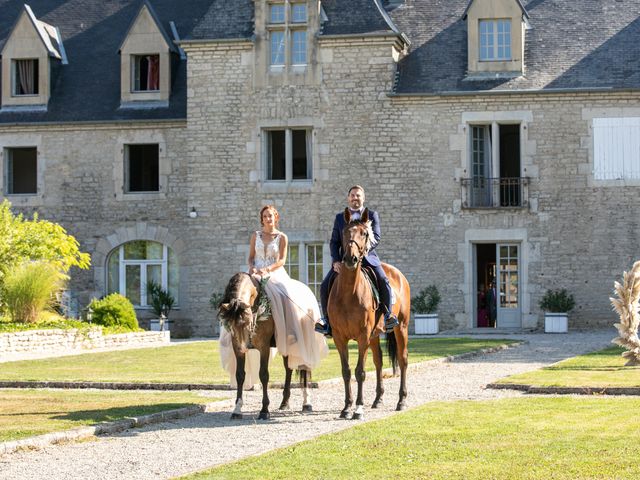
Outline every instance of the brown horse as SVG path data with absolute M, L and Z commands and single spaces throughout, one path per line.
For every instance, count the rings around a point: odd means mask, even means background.
M 372 408 L 376 408 L 381 404 L 384 391 L 382 380 L 382 354 L 379 337 L 375 333 L 377 321 L 376 307 L 371 287 L 362 269 L 362 261 L 369 249 L 373 236 L 368 219 L 368 209 L 364 211 L 360 220 L 350 221 L 350 214 L 347 208 L 345 214 L 346 225 L 342 233 L 342 248 L 344 252 L 341 271 L 337 276 L 331 290 L 328 303 L 328 312 L 331 323 L 333 339 L 340 356 L 345 390 L 345 405 L 340 415 L 341 418 L 349 418 L 353 402 L 351 388 L 351 373 L 348 357 L 348 341 L 355 340 L 358 344 L 358 360 L 355 372 L 358 388 L 355 411 L 352 419 L 363 419 L 363 385 L 365 378 L 365 366 L 369 345 L 372 349 L 377 378 L 376 395 Z M 382 264 L 397 299 L 392 311 L 397 317 L 400 323 L 387 336 L 387 345 L 394 373 L 399 365 L 401 380 L 397 410 L 404 410 L 407 393 L 406 382 L 406 372 L 408 360 L 408 328 L 410 316 L 410 290 L 408 282 L 401 272 L 391 265 Z
M 262 406 L 258 419 L 265 420 L 270 418 L 268 390 L 269 374 L 268 367 L 270 352 L 270 348 L 274 343 L 275 327 L 273 318 L 269 316 L 263 320 L 257 319 L 255 314 L 259 295 L 259 284 L 248 273 L 237 273 L 230 280 L 225 290 L 224 296 L 219 306 L 218 315 L 221 321 L 230 332 L 232 345 L 236 361 L 237 397 L 232 419 L 242 419 L 243 391 L 243 386 L 245 379 L 245 359 L 248 349 L 257 349 L 260 354 L 260 363 L 259 376 L 263 391 Z M 300 382 L 303 389 L 303 412 L 312 412 L 309 393 L 310 371 L 300 369 Z M 282 400 L 279 410 L 289 409 L 289 405 L 292 371 L 288 366 L 288 359 L 285 355 L 283 359 L 286 373 Z

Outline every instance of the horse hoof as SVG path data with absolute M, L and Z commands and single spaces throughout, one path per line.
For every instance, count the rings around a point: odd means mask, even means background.
M 354 413 L 351 419 L 354 420 L 364 420 L 364 414 L 362 413 L 356 413 L 358 412 Z
M 343 410 L 340 414 L 340 418 L 343 419 L 347 419 L 347 420 L 351 418 L 351 413 L 347 410 Z
M 399 402 L 396 408 L 396 411 L 402 411 L 406 409 L 406 404 L 402 402 L 400 404 Z
M 374 409 L 376 409 L 383 405 L 383 401 L 380 399 L 381 400 L 377 400 L 373 403 L 371 408 Z
M 243 418 L 243 414 L 239 413 L 232 413 L 231 418 L 231 420 L 242 420 Z
M 305 404 L 307 405 L 303 405 L 302 410 L 303 413 L 309 413 L 313 412 L 313 408 L 311 404 Z
M 279 406 L 279 410 L 288 410 L 290 407 L 288 402 L 284 402 Z
M 270 413 L 268 412 L 260 412 L 259 415 L 258 419 L 261 420 L 269 420 L 270 418 Z

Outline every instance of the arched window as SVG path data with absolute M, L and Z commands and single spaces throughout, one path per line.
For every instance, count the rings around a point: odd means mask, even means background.
M 176 256 L 169 247 L 158 242 L 143 240 L 134 240 L 121 245 L 112 251 L 107 260 L 107 293 L 119 293 L 125 296 L 137 307 L 148 307 L 151 301 L 147 297 L 147 283 L 153 281 L 161 285 L 163 289 L 168 290 L 178 302 L 179 269 Z

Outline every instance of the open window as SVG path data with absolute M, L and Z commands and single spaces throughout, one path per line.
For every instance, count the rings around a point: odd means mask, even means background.
M 38 191 L 37 184 L 38 172 L 37 151 L 37 147 L 19 147 L 15 148 L 5 148 L 5 159 L 5 195 L 37 195 Z
M 521 176 L 520 124 L 505 124 L 495 122 L 488 124 L 477 124 L 469 126 L 469 140 L 470 178 L 466 179 L 462 186 L 466 188 L 466 196 L 464 206 L 472 208 L 522 207 L 526 205 L 524 190 L 527 180 Z
M 264 144 L 266 175 L 266 181 L 303 181 L 312 179 L 311 144 L 311 130 L 302 128 L 288 128 L 286 129 L 272 129 L 264 130 Z
M 131 144 L 125 146 L 125 193 L 159 192 L 159 144 Z

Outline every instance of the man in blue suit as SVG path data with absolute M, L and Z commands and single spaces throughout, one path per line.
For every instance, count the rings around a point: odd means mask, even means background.
M 369 210 L 368 215 L 374 236 L 371 242 L 371 248 L 363 260 L 363 265 L 369 266 L 375 271 L 378 282 L 378 287 L 382 309 L 384 313 L 385 330 L 389 332 L 398 324 L 398 320 L 392 313 L 391 305 L 392 291 L 388 279 L 375 250 L 380 241 L 381 236 L 380 232 L 379 217 L 377 211 Z M 329 292 L 335 276 L 339 274 L 342 267 L 342 231 L 346 224 L 343 211 L 336 215 L 330 242 L 330 247 L 332 259 L 332 268 L 323 281 L 320 294 L 323 318 L 320 323 L 316 323 L 316 330 L 328 337 L 332 335 L 327 310 Z M 355 185 L 349 189 L 347 198 L 348 206 L 351 216 L 351 220 L 359 219 L 364 210 L 365 192 L 361 186 Z

